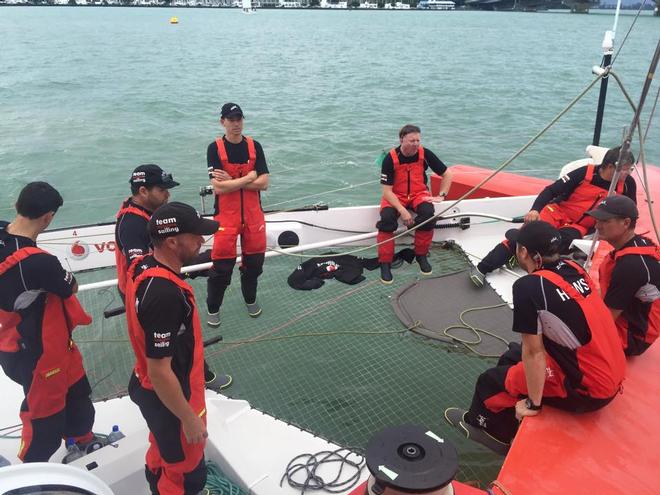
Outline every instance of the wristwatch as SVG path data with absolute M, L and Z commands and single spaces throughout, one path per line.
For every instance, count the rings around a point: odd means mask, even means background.
M 530 410 L 535 411 L 540 411 L 542 408 L 542 404 L 536 405 L 533 402 L 528 396 L 525 400 L 525 407 Z
M 447 193 L 445 192 L 441 192 L 443 193 L 439 193 L 438 196 L 443 197 L 443 198 L 447 196 Z

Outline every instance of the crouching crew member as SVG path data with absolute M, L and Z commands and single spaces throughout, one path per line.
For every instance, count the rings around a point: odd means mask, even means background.
M 399 131 L 400 145 L 393 149 L 383 159 L 381 173 L 382 194 L 380 218 L 376 225 L 378 232 L 377 240 L 382 282 L 389 285 L 392 281 L 391 265 L 394 255 L 394 232 L 397 228 L 399 215 L 406 228 L 418 225 L 431 218 L 435 213 L 433 203 L 440 203 L 446 196 L 451 186 L 452 174 L 438 157 L 428 149 L 421 146 L 420 128 L 413 125 L 406 125 Z M 427 258 L 433 237 L 435 222 L 430 220 L 415 231 L 414 251 L 422 274 L 429 275 L 433 272 Z M 443 177 L 441 191 L 437 197 L 432 197 L 427 185 L 426 170 L 430 169 L 437 174 Z M 409 210 L 417 213 L 414 220 Z
M 155 164 L 139 165 L 133 172 L 129 181 L 131 188 L 132 196 L 124 201 L 117 215 L 115 234 L 116 247 L 115 251 L 118 287 L 121 298 L 124 300 L 125 289 L 128 267 L 134 259 L 145 255 L 151 252 L 151 241 L 149 236 L 148 225 L 152 212 L 169 201 L 170 194 L 168 190 L 181 184 L 173 180 L 172 174 L 166 172 L 159 166 Z M 233 378 L 229 375 L 218 375 L 204 362 L 206 386 L 212 390 L 219 391 L 230 386 Z M 196 264 L 197 260 L 192 261 Z
M 518 428 L 518 418 L 540 414 L 543 404 L 574 412 L 594 411 L 608 404 L 619 391 L 625 372 L 625 358 L 614 323 L 590 278 L 576 262 L 559 260 L 560 233 L 547 222 L 534 221 L 508 233 L 517 235 L 516 255 L 520 265 L 528 274 L 513 284 L 513 331 L 522 334 L 522 346 L 513 343 L 501 357 L 497 366 L 482 373 L 478 379 L 470 410 L 450 408 L 445 411 L 445 419 L 467 436 L 504 455 Z
M 241 238 L 241 290 L 250 317 L 258 317 L 262 311 L 257 299 L 258 277 L 262 274 L 266 248 L 266 226 L 260 200 L 260 192 L 268 188 L 269 174 L 262 146 L 250 137 L 243 136 L 244 116 L 240 107 L 232 102 L 222 106 L 220 122 L 225 130 L 225 135 L 209 144 L 207 151 L 207 164 L 215 194 L 215 218 L 220 224 L 220 230 L 216 233 L 212 253 L 214 271 L 208 279 L 207 305 L 209 326 L 220 326 L 220 310 L 226 289 L 230 285 L 233 269 L 236 262 L 236 244 L 239 234 Z
M 129 385 L 130 398 L 138 405 L 151 433 L 149 437 L 150 446 L 146 455 L 146 476 L 153 494 L 167 495 L 196 494 L 203 489 L 206 479 L 204 449 L 207 435 L 204 383 L 203 345 L 201 327 L 193 291 L 180 274 L 181 267 L 196 257 L 203 242 L 202 236 L 214 234 L 218 228 L 218 222 L 204 219 L 191 207 L 182 203 L 172 202 L 157 209 L 149 221 L 149 231 L 153 246 L 153 253 L 136 259 L 129 268 L 126 289 L 126 304 L 129 335 L 136 358 L 136 363 Z
M 73 275 L 63 269 L 57 258 L 36 246 L 37 236 L 47 228 L 63 201 L 59 192 L 45 182 L 33 182 L 23 188 L 16 203 L 17 215 L 11 223 L 0 221 L 0 364 L 8 377 L 23 387 L 25 397 L 20 408 L 20 416 L 23 426 L 18 457 L 25 462 L 46 462 L 59 447 L 63 438 L 73 438 L 83 450 L 94 438 L 91 430 L 94 420 L 95 412 L 90 398 L 91 390 L 83 365 L 81 354 L 72 339 L 72 332 L 77 325 L 89 325 L 91 321 L 76 298 L 77 284 Z
M 544 220 L 560 230 L 561 238 L 559 253 L 568 254 L 572 241 L 583 237 L 594 230 L 595 220 L 586 214 L 606 197 L 619 160 L 620 146 L 607 151 L 601 165 L 595 166 L 591 164 L 575 169 L 545 188 L 534 201 L 532 208 L 525 216 L 525 223 L 537 220 Z M 514 257 L 516 250 L 515 243 L 507 239 L 492 249 L 470 273 L 471 280 L 478 287 L 483 287 L 485 275 L 499 268 L 510 260 L 515 261 Z M 616 186 L 616 193 L 636 200 L 636 184 L 630 173 L 635 157 L 630 153 L 623 158 L 622 171 Z
M 595 210 L 587 213 L 596 220 L 596 228 L 601 239 L 610 243 L 614 248 L 604 260 L 600 267 L 599 277 L 602 296 L 614 319 L 626 355 L 640 355 L 657 339 L 660 329 L 660 248 L 647 238 L 635 234 L 636 221 L 639 215 L 635 203 L 625 196 L 614 196 L 602 201 Z

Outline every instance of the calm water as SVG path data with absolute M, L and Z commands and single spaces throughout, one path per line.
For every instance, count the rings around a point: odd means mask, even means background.
M 36 179 L 51 181 L 63 194 L 66 204 L 56 219 L 59 226 L 112 219 L 121 198 L 128 193 L 128 174 L 138 163 L 155 162 L 174 173 L 183 186 L 174 191 L 174 198 L 198 204 L 197 188 L 205 182 L 205 149 L 219 131 L 218 108 L 228 99 L 242 104 L 247 117 L 246 132 L 263 142 L 272 175 L 272 186 L 263 198 L 266 205 L 379 178 L 374 161 L 382 149 L 395 143 L 399 127 L 408 121 L 422 126 L 424 143 L 448 162 L 495 166 L 514 152 L 590 82 L 590 67 L 600 62 L 600 45 L 604 30 L 612 27 L 612 15 L 573 15 L 562 13 L 261 11 L 250 17 L 233 10 L 90 8 L 0 8 L 0 217 L 9 217 L 15 196 L 25 182 Z M 533 170 L 536 176 L 554 177 L 562 163 L 581 156 L 592 136 L 597 94 L 595 90 L 534 148 L 515 163 L 514 170 Z M 660 18 L 641 17 L 615 65 L 636 101 L 660 31 Z M 615 144 L 633 115 L 612 83 L 602 143 Z M 375 202 L 380 194 L 377 183 L 321 197 L 334 206 Z M 660 123 L 655 122 L 647 142 L 647 160 L 660 164 Z M 619 43 L 634 17 L 627 14 L 619 23 Z M 181 18 L 178 26 L 167 23 L 171 14 Z

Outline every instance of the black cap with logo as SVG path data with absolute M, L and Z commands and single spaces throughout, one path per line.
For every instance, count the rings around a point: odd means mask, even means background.
M 224 104 L 221 109 L 221 118 L 243 118 L 244 116 L 242 110 L 238 104 L 233 103 L 229 102 Z
M 537 253 L 542 256 L 551 256 L 559 253 L 561 238 L 561 233 L 550 224 L 544 221 L 539 220 L 530 222 L 524 225 L 519 229 L 511 229 L 505 233 L 505 237 L 510 241 L 514 241 L 523 246 L 532 253 Z
M 144 164 L 137 167 L 132 173 L 129 183 L 133 186 L 144 186 L 148 187 L 157 186 L 161 187 L 165 189 L 169 189 L 180 185 L 178 182 L 174 181 L 171 173 L 167 173 L 159 166 L 155 164 Z
M 211 235 L 218 231 L 219 227 L 219 223 L 213 220 L 203 218 L 193 207 L 183 203 L 177 202 L 172 202 L 164 204 L 153 213 L 149 222 L 149 233 L 152 238 L 163 238 L 186 233 L 200 235 Z
M 619 195 L 607 197 L 599 203 L 596 209 L 587 212 L 588 215 L 598 220 L 607 220 L 613 218 L 624 218 L 637 219 L 639 215 L 635 202 L 627 196 Z

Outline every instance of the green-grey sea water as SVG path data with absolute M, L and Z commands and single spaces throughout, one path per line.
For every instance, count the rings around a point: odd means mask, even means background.
M 154 161 L 173 173 L 183 185 L 174 191 L 174 198 L 198 204 L 197 188 L 206 182 L 205 147 L 220 131 L 217 112 L 224 101 L 239 102 L 246 114 L 246 132 L 263 143 L 273 179 L 263 201 L 266 206 L 303 196 L 371 181 L 368 185 L 318 197 L 335 206 L 374 203 L 379 197 L 378 171 L 373 162 L 383 148 L 396 144 L 398 128 L 406 122 L 421 125 L 424 142 L 447 163 L 465 163 L 494 167 L 523 145 L 592 80 L 591 67 L 600 62 L 602 33 L 612 26 L 613 16 L 601 14 L 487 12 L 305 11 L 260 10 L 256 15 L 242 15 L 238 9 L 42 8 L 0 8 L 0 217 L 10 217 L 12 204 L 23 183 L 36 179 L 51 181 L 63 194 L 66 203 L 57 216 L 56 226 L 111 220 L 122 197 L 128 193 L 128 175 L 137 164 Z M 584 147 L 591 142 L 597 95 L 596 89 L 511 168 L 553 178 L 563 163 L 583 155 Z M 641 16 L 614 66 L 636 102 L 660 31 L 660 19 Z M 615 84 L 610 84 L 602 144 L 618 144 L 623 126 L 630 123 L 633 114 Z M 647 139 L 647 160 L 660 164 L 660 125 L 656 122 Z M 619 20 L 617 47 L 634 18 L 629 13 Z M 645 113 L 647 117 L 657 87 L 656 81 Z M 180 17 L 178 26 L 167 22 L 172 14 Z

